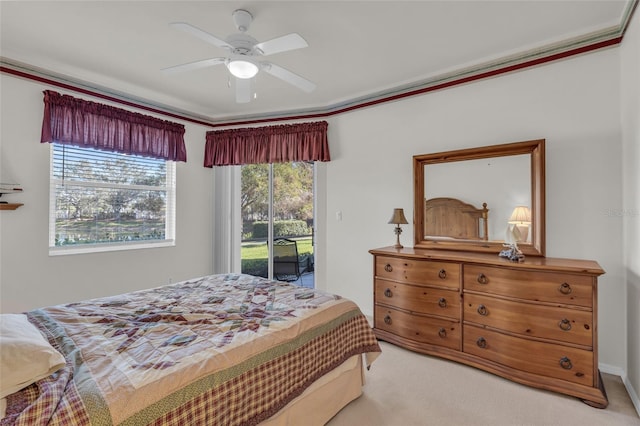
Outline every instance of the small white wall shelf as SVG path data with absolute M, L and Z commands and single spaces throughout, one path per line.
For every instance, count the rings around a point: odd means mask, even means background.
M 0 210 L 14 210 L 18 208 L 24 204 L 20 203 L 1 203 L 0 201 Z M 4 194 L 17 193 L 21 193 L 22 189 L 17 188 L 11 189 L 2 188 L 1 190 L 0 188 L 0 197 Z

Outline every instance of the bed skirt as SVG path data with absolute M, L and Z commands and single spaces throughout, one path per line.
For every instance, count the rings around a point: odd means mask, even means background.
M 361 355 L 355 355 L 336 368 L 319 379 L 302 394 L 292 401 L 275 415 L 261 424 L 263 426 L 288 426 L 292 425 L 323 426 L 343 408 L 362 394 L 362 387 L 364 383 L 364 373 Z

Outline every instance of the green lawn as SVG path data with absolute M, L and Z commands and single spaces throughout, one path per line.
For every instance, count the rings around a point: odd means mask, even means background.
M 267 265 L 268 251 L 266 242 L 243 242 L 241 248 L 242 272 L 253 275 L 267 277 Z M 313 255 L 312 238 L 310 237 L 296 238 L 299 256 L 308 255 Z
M 267 259 L 268 255 L 267 246 L 266 242 L 243 242 L 241 248 L 241 259 L 246 260 Z M 303 238 L 296 238 L 298 250 L 299 255 L 309 254 L 313 253 L 312 241 L 311 237 L 307 237 Z

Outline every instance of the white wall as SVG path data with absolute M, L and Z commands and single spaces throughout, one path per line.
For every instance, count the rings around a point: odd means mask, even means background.
M 176 247 L 172 247 L 90 254 L 58 256 L 48 256 L 49 160 L 49 145 L 40 143 L 43 108 L 43 90 L 50 89 L 65 93 L 57 88 L 3 74 L 0 78 L 1 87 L 0 180 L 21 183 L 24 193 L 4 195 L 3 200 L 25 204 L 14 211 L 0 211 L 0 312 L 19 312 L 33 308 L 146 288 L 207 274 L 212 272 L 213 175 L 211 170 L 203 167 L 205 128 L 187 123 L 185 137 L 188 163 L 177 163 Z M 67 92 L 73 96 L 104 102 L 71 92 Z
M 636 10 L 635 15 L 625 35 L 621 49 L 622 71 L 621 91 L 622 97 L 623 182 L 624 192 L 622 218 L 624 225 L 624 238 L 627 293 L 627 358 L 628 362 L 627 375 L 627 387 L 632 395 L 637 410 L 640 414 L 640 332 L 640 12 Z
M 607 209 L 622 208 L 622 148 L 620 124 L 620 67 L 619 49 L 615 48 L 470 84 L 356 111 L 333 118 L 330 123 L 332 160 L 327 167 L 327 255 L 326 288 L 355 300 L 367 314 L 372 314 L 372 257 L 367 250 L 394 244 L 393 225 L 387 224 L 394 207 L 403 207 L 411 224 L 413 208 L 412 155 L 541 138 L 546 138 L 546 157 L 547 256 L 597 260 L 607 273 L 599 280 L 599 362 L 622 368 L 626 367 L 625 340 L 625 286 L 622 259 L 622 221 L 606 214 Z M 405 224 L 401 240 L 406 247 L 413 245 L 413 226 Z M 336 220 L 336 211 L 342 211 L 342 221 Z M 471 176 L 461 176 L 460 185 Z

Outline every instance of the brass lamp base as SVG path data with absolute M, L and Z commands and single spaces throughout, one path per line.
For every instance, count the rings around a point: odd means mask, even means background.
M 400 235 L 402 232 L 402 230 L 400 226 L 398 224 L 394 231 L 396 235 L 396 243 L 394 246 L 394 248 L 398 249 L 403 248 L 403 246 L 400 242 Z

